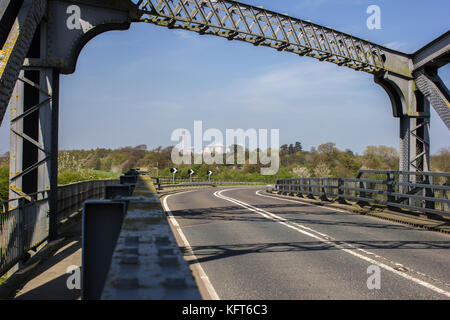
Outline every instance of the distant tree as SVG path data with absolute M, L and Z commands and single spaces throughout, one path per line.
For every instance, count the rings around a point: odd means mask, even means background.
M 301 178 L 307 178 L 311 177 L 311 174 L 308 168 L 304 167 L 295 167 L 292 171 L 295 176 Z
M 294 154 L 295 153 L 293 144 L 290 144 L 288 148 L 288 154 Z
M 367 146 L 364 152 L 363 157 L 363 164 L 365 168 L 372 169 L 387 169 L 396 170 L 398 167 L 398 154 L 396 148 L 380 145 L 382 146 Z
M 322 153 L 328 155 L 332 155 L 337 149 L 335 148 L 336 144 L 331 142 L 327 142 L 329 143 L 326 143 L 319 145 L 317 149 L 319 153 Z
M 101 170 L 102 166 L 101 160 L 100 158 L 96 158 L 94 168 L 96 170 Z
M 147 145 L 143 144 L 141 145 L 139 145 L 135 147 L 135 149 L 140 150 L 146 151 L 147 149 Z
M 314 169 L 314 173 L 315 177 L 317 177 L 326 178 L 331 176 L 331 172 L 327 164 L 322 162 L 321 161 Z
M 348 149 L 346 149 L 345 152 L 347 154 L 350 156 L 354 156 L 354 154 L 352 150 Z
M 438 153 L 436 155 L 432 155 L 431 158 L 431 167 L 433 171 L 438 171 L 450 173 L 450 147 L 447 148 L 444 148 L 440 149 Z
M 289 154 L 288 153 L 288 145 L 286 144 L 280 146 L 280 151 L 281 155 Z
M 294 149 L 295 154 L 296 152 L 300 152 L 302 151 L 302 147 L 301 143 L 297 141 L 296 143 L 295 141 Z

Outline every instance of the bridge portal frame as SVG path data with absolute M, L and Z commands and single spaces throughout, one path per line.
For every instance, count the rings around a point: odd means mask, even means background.
M 31 48 L 23 63 L 11 102 L 12 111 L 10 157 L 10 197 L 46 190 L 49 190 L 50 238 L 56 237 L 53 214 L 56 210 L 55 190 L 57 185 L 58 121 L 59 74 L 73 74 L 81 50 L 87 42 L 103 32 L 115 30 L 127 30 L 132 22 L 146 22 L 170 28 L 177 28 L 251 43 L 256 46 L 265 46 L 334 63 L 360 71 L 372 73 L 376 83 L 382 86 L 390 97 L 394 117 L 400 118 L 400 171 L 429 171 L 430 133 L 430 98 L 437 96 L 418 87 L 415 78 L 431 65 L 436 69 L 448 62 L 449 42 L 449 32 L 421 50 L 417 57 L 392 50 L 340 32 L 281 14 L 229 0 L 172 0 L 180 4 L 175 8 L 170 6 L 168 0 L 137 1 L 69 0 L 24 0 L 24 6 L 33 4 L 42 10 L 42 4 L 46 2 L 45 15 L 40 21 L 39 44 L 29 44 Z M 80 29 L 67 30 L 68 5 L 75 4 L 81 8 L 83 22 Z M 35 138 L 24 135 L 24 119 L 29 116 L 29 109 L 40 115 L 29 125 L 39 129 Z M 24 177 L 32 175 L 37 173 L 34 187 L 29 181 L 24 184 Z M 38 73 L 37 81 L 26 81 L 26 73 Z M 0 90 L 2 97 L 8 94 L 8 84 L 1 84 L 7 90 Z M 31 166 L 23 167 L 28 158 L 36 160 Z M 26 86 L 39 90 L 39 97 L 29 91 Z M 39 58 L 30 54 L 34 49 L 40 52 Z M 215 24 L 211 22 L 211 17 L 217 17 Z M 30 144 L 38 150 L 31 151 Z M 204 8 L 214 9 L 207 13 Z M 246 19 L 253 19 L 251 25 Z M 14 79 L 14 71 L 9 78 Z M 30 101 L 34 101 L 32 105 L 27 107 Z M 34 14 L 35 21 L 39 14 Z M 444 114 L 444 122 L 448 125 Z

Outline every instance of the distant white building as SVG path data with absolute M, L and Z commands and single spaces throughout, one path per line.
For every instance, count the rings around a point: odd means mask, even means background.
M 230 147 L 228 146 L 224 148 L 224 145 L 218 144 L 214 144 L 212 145 L 208 145 L 207 147 L 203 148 L 203 152 L 205 153 L 216 154 L 220 154 L 227 153 L 232 151 Z

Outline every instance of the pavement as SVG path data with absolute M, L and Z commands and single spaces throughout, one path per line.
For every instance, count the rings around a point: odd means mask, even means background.
M 19 274 L 11 282 L 9 286 L 14 288 L 6 299 L 21 300 L 75 300 L 80 299 L 81 293 L 81 289 L 75 288 L 69 289 L 67 285 L 68 279 L 70 284 L 76 284 L 75 280 L 68 278 L 76 272 L 67 273 L 69 267 L 74 266 L 81 267 L 81 231 L 79 223 L 70 233 L 66 233 L 65 237 L 58 240 L 54 245 L 55 249 L 43 248 L 42 257 L 35 261 L 31 261 L 22 269 L 18 271 Z M 45 251 L 51 251 L 46 254 Z
M 254 300 L 277 299 L 434 299 L 450 299 L 450 235 L 426 230 L 407 225 L 333 208 L 329 208 L 268 196 L 261 187 L 236 188 L 219 188 L 187 191 L 165 196 L 166 210 L 170 210 L 187 244 L 181 249 L 189 255 L 194 254 L 196 259 L 193 263 L 200 265 L 204 274 L 201 278 L 220 299 L 245 299 Z

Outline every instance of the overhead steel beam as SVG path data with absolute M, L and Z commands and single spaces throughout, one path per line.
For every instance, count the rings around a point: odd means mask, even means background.
M 0 47 L 3 48 L 3 47 L 18 13 L 22 5 L 23 0 L 2 0 L 0 3 Z
M 448 31 L 438 38 L 428 44 L 413 54 L 413 65 L 414 63 L 413 71 L 417 70 L 424 67 L 442 67 L 450 62 L 450 31 Z
M 431 68 L 422 68 L 415 72 L 416 78 L 416 84 L 419 89 L 426 97 L 432 105 L 449 130 L 450 130 L 450 95 L 449 91 L 441 79 L 437 76 L 437 68 L 429 69 Z
M 197 32 L 203 35 L 213 35 L 223 37 L 229 40 L 235 40 L 244 41 L 259 46 L 266 46 L 280 51 L 284 51 L 315 58 L 321 61 L 327 61 L 356 70 L 371 73 L 386 71 L 412 79 L 408 55 L 373 43 L 333 29 L 265 9 L 261 7 L 253 6 L 229 0 L 134 0 L 140 11 L 141 17 L 135 22 L 146 22 L 170 28 L 183 29 Z
M 2 121 L 19 73 L 30 46 L 37 27 L 45 13 L 47 2 L 46 0 L 24 0 L 13 25 L 5 42 L 0 53 L 0 125 Z

